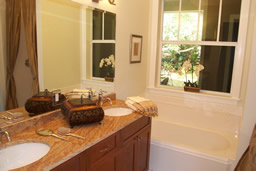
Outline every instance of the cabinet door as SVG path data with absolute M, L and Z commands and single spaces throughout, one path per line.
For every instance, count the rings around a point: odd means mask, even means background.
M 51 170 L 54 171 L 77 171 L 81 170 L 79 168 L 79 157 L 77 156 L 75 157 L 74 157 L 60 165 L 53 169 Z
M 147 129 L 140 134 L 136 137 L 135 148 L 135 171 L 144 171 L 148 170 L 149 162 L 150 143 L 150 127 L 147 128 L 149 129 Z
M 128 141 L 126 141 L 121 150 L 117 158 L 117 165 L 118 171 L 144 171 L 148 170 L 149 155 L 150 139 L 150 126 L 149 126 L 142 132 L 136 135 L 131 139 Z
M 85 151 L 81 153 L 79 158 L 80 160 L 80 171 L 87 171 L 88 163 L 88 155 L 87 151 Z
M 135 166 L 134 164 L 135 160 L 134 162 L 135 150 L 135 142 L 136 141 L 132 140 L 127 143 L 127 144 L 122 147 L 120 152 L 117 158 L 117 165 L 118 171 L 134 171 L 134 166 Z

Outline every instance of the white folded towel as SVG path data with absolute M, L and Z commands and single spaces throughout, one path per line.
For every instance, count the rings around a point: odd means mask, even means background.
M 149 100 L 139 96 L 135 96 L 131 97 L 127 97 L 127 99 L 132 101 L 135 102 L 139 103 L 143 101 L 149 101 Z
M 126 101 L 124 102 L 128 105 L 127 106 L 139 113 L 144 115 L 152 117 L 157 116 L 158 116 L 158 109 L 157 107 L 151 100 L 143 98 L 144 97 L 135 96 L 133 97 L 128 97 Z

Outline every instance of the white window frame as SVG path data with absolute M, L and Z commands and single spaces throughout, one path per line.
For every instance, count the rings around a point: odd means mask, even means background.
M 96 80 L 104 81 L 106 79 L 98 77 L 93 77 L 93 44 L 96 43 L 111 43 L 115 44 L 116 47 L 116 40 L 104 40 L 104 30 L 105 26 L 104 23 L 105 17 L 105 13 L 109 11 L 103 11 L 102 16 L 102 39 L 100 40 L 93 40 L 93 36 L 92 36 L 91 44 L 91 55 L 90 53 L 91 59 L 90 61 L 91 65 L 90 63 L 91 68 L 90 77 L 91 79 Z M 93 35 L 93 28 L 91 30 L 91 36 L 92 34 Z M 92 14 L 92 20 L 91 20 L 93 23 L 93 16 Z M 93 25 L 91 26 L 93 27 Z
M 240 18 L 238 38 L 238 42 L 219 42 L 219 31 L 218 29 L 217 41 L 169 41 L 162 41 L 162 43 L 185 44 L 209 45 L 228 46 L 235 46 L 235 53 L 232 78 L 231 89 L 231 93 L 223 93 L 203 90 L 198 94 L 193 93 L 193 98 L 196 96 L 200 98 L 204 97 L 204 99 L 219 101 L 220 100 L 224 102 L 230 103 L 231 99 L 232 103 L 237 103 L 240 99 L 240 92 L 242 76 L 243 66 L 245 51 L 246 39 L 249 14 L 250 0 L 242 0 Z M 182 88 L 169 87 L 160 85 L 161 56 L 161 52 L 159 40 L 162 39 L 162 14 L 159 12 L 163 12 L 163 0 L 151 0 L 150 7 L 151 12 L 149 16 L 149 20 L 151 20 L 149 27 L 150 27 L 149 36 L 149 51 L 150 57 L 148 71 L 148 85 L 147 87 L 149 92 L 160 93 L 160 94 L 164 92 L 165 95 L 173 95 L 181 97 L 185 95 L 191 93 L 184 92 Z M 219 14 L 219 19 L 221 16 Z M 222 3 L 222 0 L 219 2 Z M 220 18 L 219 21 L 220 25 Z

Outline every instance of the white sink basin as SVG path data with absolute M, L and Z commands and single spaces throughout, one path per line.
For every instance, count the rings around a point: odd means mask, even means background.
M 133 113 L 133 110 L 129 109 L 130 108 L 120 107 L 114 107 L 112 108 L 108 108 L 104 110 L 105 115 L 110 116 L 123 116 Z
M 1 150 L 0 151 L 0 170 L 3 171 L 18 168 L 29 164 L 38 160 L 47 154 L 50 149 L 51 148 L 47 145 L 42 143 L 22 143 L 24 144 L 19 144 L 11 146 L 8 147 Z

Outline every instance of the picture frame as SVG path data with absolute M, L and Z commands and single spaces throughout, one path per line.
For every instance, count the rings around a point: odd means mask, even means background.
M 142 49 L 142 45 L 143 37 L 139 35 L 135 35 L 133 34 L 131 35 L 130 50 L 130 63 L 141 63 Z

